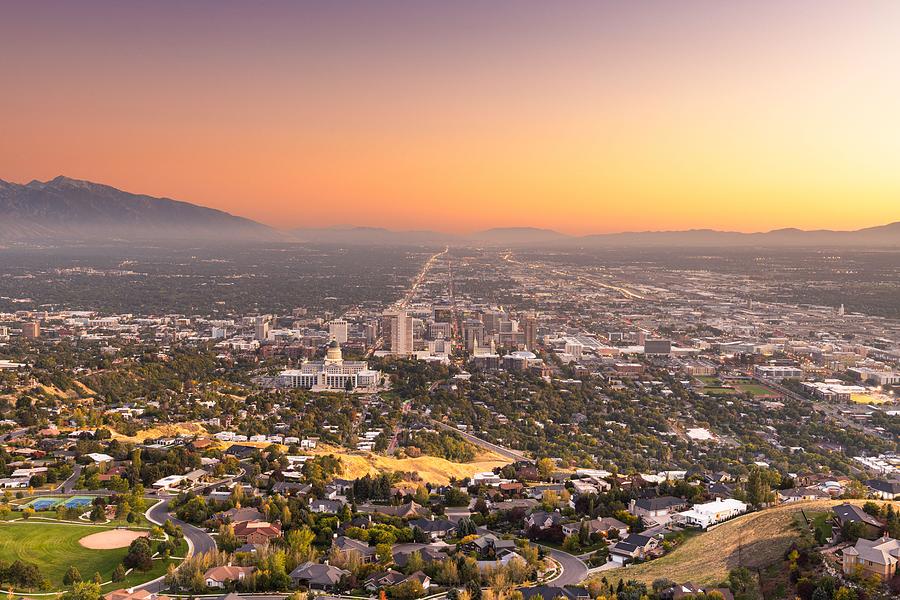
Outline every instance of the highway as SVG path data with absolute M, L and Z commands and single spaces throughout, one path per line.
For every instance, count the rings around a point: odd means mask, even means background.
M 402 309 L 407 306 L 414 296 L 417 289 L 425 279 L 434 262 L 441 256 L 447 254 L 449 250 L 449 245 L 444 250 L 433 255 L 425 262 L 422 269 L 407 292 L 402 299 L 398 302 L 397 307 Z
M 531 458 L 527 457 L 524 453 L 504 447 L 482 439 L 468 432 L 460 430 L 456 428 L 436 420 L 432 419 L 432 423 L 441 428 L 458 433 L 465 439 L 470 442 L 485 449 L 492 451 L 508 459 L 515 461 L 534 462 Z

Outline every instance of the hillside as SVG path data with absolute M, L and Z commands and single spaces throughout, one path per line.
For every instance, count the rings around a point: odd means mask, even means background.
M 34 241 L 49 242 L 67 240 L 160 239 L 263 239 L 276 237 L 274 231 L 262 224 L 218 210 L 170 199 L 126 192 L 110 186 L 60 176 L 45 182 L 35 180 L 24 185 L 0 180 L 0 241 Z
M 739 566 L 758 568 L 767 566 L 777 561 L 801 535 L 795 526 L 795 515 L 800 511 L 823 511 L 846 501 L 840 500 L 822 500 L 816 501 L 789 503 L 733 519 L 709 531 L 691 538 L 680 547 L 661 558 L 637 565 L 601 572 L 598 576 L 604 576 L 611 581 L 619 579 L 634 579 L 650 585 L 655 579 L 666 578 L 679 582 L 690 581 L 702 585 L 718 583 L 725 580 L 729 571 Z M 863 501 L 850 501 L 859 504 Z

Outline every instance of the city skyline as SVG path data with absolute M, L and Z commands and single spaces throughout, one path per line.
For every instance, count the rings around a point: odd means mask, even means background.
M 209 3 L 140 5 L 43 3 L 14 6 L 0 27 L 0 49 L 17 59 L 0 66 L 8 91 L 0 101 L 5 124 L 1 179 L 24 182 L 63 175 L 221 209 L 280 228 L 368 225 L 398 230 L 429 229 L 457 233 L 507 226 L 544 227 L 570 234 L 703 228 L 748 232 L 785 228 L 851 230 L 900 220 L 900 171 L 896 167 L 900 126 L 894 109 L 900 102 L 900 57 L 893 50 L 900 33 L 900 6 L 887 2 L 800 2 L 784 5 L 696 2 L 676 8 L 572 2 L 563 12 L 537 3 L 491 4 L 355 3 L 352 8 L 276 2 L 261 8 Z

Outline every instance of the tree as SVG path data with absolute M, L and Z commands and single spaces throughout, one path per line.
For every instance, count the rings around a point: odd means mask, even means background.
M 112 574 L 112 582 L 118 582 L 124 580 L 126 576 L 126 570 L 124 566 L 120 562 L 116 567 Z
M 35 509 L 32 507 L 28 506 L 22 511 L 23 515 L 23 519 L 27 519 L 26 520 L 35 515 Z
M 60 600 L 100 600 L 102 595 L 100 585 L 93 582 L 83 582 L 75 584 L 73 590 L 62 595 Z
M 388 596 L 393 600 L 413 600 L 424 595 L 424 590 L 422 585 L 418 580 L 412 579 L 393 586 L 388 589 Z
M 405 570 L 406 574 L 411 574 L 424 569 L 425 565 L 424 561 L 419 551 L 415 551 L 410 553 Z
M 835 593 L 832 600 L 857 600 L 857 595 L 855 591 L 847 587 L 840 587 Z
M 132 484 L 135 485 L 141 482 L 141 470 L 142 466 L 141 455 L 141 449 L 136 447 L 132 453 L 132 460 L 130 472 Z
M 541 478 L 545 480 L 550 478 L 556 467 L 556 466 L 553 460 L 545 457 L 538 460 L 536 464 L 536 467 Z
M 389 543 L 380 543 L 376 545 L 376 555 L 379 561 L 386 564 L 392 560 L 392 545 Z
M 127 567 L 134 568 L 143 571 L 149 570 L 152 566 L 152 554 L 149 543 L 144 537 L 133 540 L 126 555 L 123 560 L 123 564 Z
M 745 567 L 740 567 L 730 571 L 728 578 L 728 587 L 732 592 L 736 600 L 755 600 L 760 597 L 757 579 L 751 571 Z
M 462 517 L 457 524 L 457 535 L 461 538 L 478 533 L 477 532 L 477 528 L 475 524 L 470 517 Z
M 763 468 L 753 467 L 750 472 L 746 487 L 747 502 L 753 506 L 758 507 L 770 503 L 773 499 L 773 494 L 769 474 Z
M 82 578 L 80 573 L 78 569 L 74 566 L 70 566 L 64 575 L 63 580 L 64 585 L 70 585 L 81 582 Z

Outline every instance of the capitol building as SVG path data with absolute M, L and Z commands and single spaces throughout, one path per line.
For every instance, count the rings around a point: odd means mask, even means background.
M 297 369 L 284 370 L 278 376 L 276 381 L 277 387 L 308 389 L 314 391 L 339 391 L 363 389 L 370 390 L 377 388 L 382 379 L 382 372 L 368 369 L 368 363 L 364 361 L 344 361 L 339 343 L 334 339 L 328 346 L 325 359 L 321 361 L 306 361 Z

